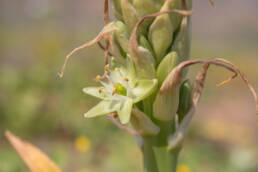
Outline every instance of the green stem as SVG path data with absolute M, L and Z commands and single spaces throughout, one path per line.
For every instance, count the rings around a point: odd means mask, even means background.
M 178 154 L 179 156 L 180 149 L 170 150 L 168 150 L 167 145 L 165 146 L 156 146 L 156 144 L 154 144 L 153 139 L 149 138 L 145 138 L 144 141 L 143 152 L 144 168 L 144 172 L 176 172 L 177 163 L 178 159 Z
M 144 169 L 144 172 L 159 172 L 158 169 L 158 168 L 155 155 L 153 148 L 153 145 L 150 140 L 146 139 L 144 139 L 143 152 Z
M 172 152 L 167 149 L 167 147 L 158 147 L 154 149 L 154 151 L 156 156 L 156 160 L 158 165 L 159 172 L 176 172 L 177 163 L 178 159 L 179 150 L 172 151 Z

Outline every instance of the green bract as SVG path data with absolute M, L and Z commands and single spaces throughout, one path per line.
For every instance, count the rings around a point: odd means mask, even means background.
M 102 99 L 102 101 L 86 113 L 85 112 L 85 117 L 89 118 L 103 115 L 114 112 L 118 112 L 117 113 L 122 124 L 125 124 L 129 122 L 132 108 L 134 104 L 144 99 L 154 92 L 157 86 L 157 79 L 144 79 L 138 78 L 135 74 L 135 70 L 132 63 L 129 58 L 128 58 L 126 67 L 115 62 L 114 58 L 111 65 L 111 69 L 107 69 L 104 78 L 99 81 L 102 85 L 102 87 L 87 87 L 83 89 L 84 92 L 95 97 Z

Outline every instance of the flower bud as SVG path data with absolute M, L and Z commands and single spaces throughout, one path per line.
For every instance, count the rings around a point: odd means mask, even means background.
M 113 11 L 114 15 L 118 20 L 123 21 L 123 18 L 121 6 L 121 0 L 113 0 Z
M 160 62 L 171 45 L 173 41 L 173 35 L 174 33 L 177 29 L 180 23 L 182 17 L 180 14 L 172 13 L 170 14 L 164 14 L 157 17 L 151 25 L 149 31 L 149 36 L 148 34 L 149 39 L 152 44 L 156 57 L 158 63 Z M 181 9 L 182 7 L 182 2 L 178 0 L 169 0 L 165 2 L 160 11 L 165 11 L 175 9 Z
M 179 104 L 178 108 L 177 113 L 179 117 L 179 122 L 181 122 L 185 116 L 189 111 L 192 106 L 192 89 L 193 89 L 191 84 L 189 80 L 187 80 L 183 82 L 180 88 L 179 99 Z
M 149 50 L 141 46 L 133 44 L 130 44 L 130 53 L 131 57 L 133 60 L 134 61 L 137 74 L 140 78 L 151 79 L 155 78 L 155 62 L 154 58 Z
M 166 55 L 159 65 L 157 69 L 157 76 L 159 84 L 159 88 L 161 86 L 163 82 L 166 78 L 168 74 L 172 71 L 172 69 L 180 63 L 180 59 L 176 52 L 170 52 L 170 53 Z
M 115 33 L 112 33 L 111 37 L 110 38 L 110 46 L 112 54 L 117 61 L 122 64 L 125 64 L 126 61 L 125 56 L 126 58 L 126 53 L 125 53 L 117 42 L 115 35 Z
M 159 3 L 155 2 L 157 0 L 134 0 L 133 4 L 135 8 L 138 12 L 141 17 L 157 12 L 158 12 L 161 6 L 160 1 Z
M 117 30 L 115 30 L 115 37 L 117 41 L 117 42 L 124 52 L 128 53 L 130 51 L 128 50 L 129 44 L 129 37 L 127 31 L 126 25 L 123 22 L 119 21 L 117 23 L 116 21 L 116 26 Z
M 176 51 L 178 54 L 182 59 L 182 61 L 188 60 L 190 56 L 191 42 L 191 16 L 185 16 L 182 20 L 180 27 L 180 29 L 176 36 L 176 37 L 171 49 L 172 51 Z M 191 6 L 190 0 L 188 7 L 188 9 L 189 9 L 193 8 Z
M 139 19 L 138 13 L 131 3 L 130 4 L 129 0 L 121 0 L 121 7 L 124 21 L 127 26 L 128 31 L 129 35 L 132 31 L 135 25 Z

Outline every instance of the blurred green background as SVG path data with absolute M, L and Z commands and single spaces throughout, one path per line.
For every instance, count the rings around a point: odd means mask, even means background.
M 141 153 L 134 142 L 134 138 L 116 127 L 104 118 L 85 120 L 82 114 L 95 104 L 97 100 L 82 93 L 82 87 L 93 85 L 95 76 L 102 73 L 104 61 L 103 52 L 95 46 L 82 51 L 73 56 L 67 68 L 64 78 L 60 80 L 57 76 L 66 55 L 73 48 L 93 38 L 103 26 L 102 18 L 103 2 L 90 0 L 61 0 L 0 0 L 0 172 L 24 172 L 29 171 L 4 136 L 4 131 L 8 130 L 40 147 L 46 153 L 66 172 L 137 172 L 142 170 Z M 241 80 L 237 79 L 222 88 L 217 88 L 216 84 L 231 75 L 222 69 L 214 67 L 210 70 L 204 93 L 180 158 L 179 164 L 187 168 L 182 172 L 258 172 L 258 125 L 256 121 L 255 110 L 251 95 Z M 241 0 L 218 0 L 216 8 L 212 9 L 207 1 L 194 1 L 193 30 L 193 41 L 192 58 L 199 58 L 223 57 L 230 60 L 237 65 L 246 73 L 256 90 L 258 90 L 258 9 L 258 1 L 254 0 L 245 1 Z M 201 66 L 196 66 L 190 70 L 189 75 L 193 77 Z

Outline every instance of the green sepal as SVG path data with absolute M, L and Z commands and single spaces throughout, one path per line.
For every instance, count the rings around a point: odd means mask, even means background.
M 176 52 L 170 52 L 170 53 L 166 55 L 159 65 L 157 69 L 157 77 L 159 84 L 159 86 L 161 86 L 163 82 L 171 71 L 172 71 L 173 68 L 178 65 L 180 61 L 180 57 L 178 56 Z
M 179 117 L 179 121 L 180 123 L 189 111 L 192 106 L 192 88 L 193 90 L 190 80 L 185 80 L 182 84 L 180 88 L 179 99 L 179 104 L 178 108 L 177 113 Z

